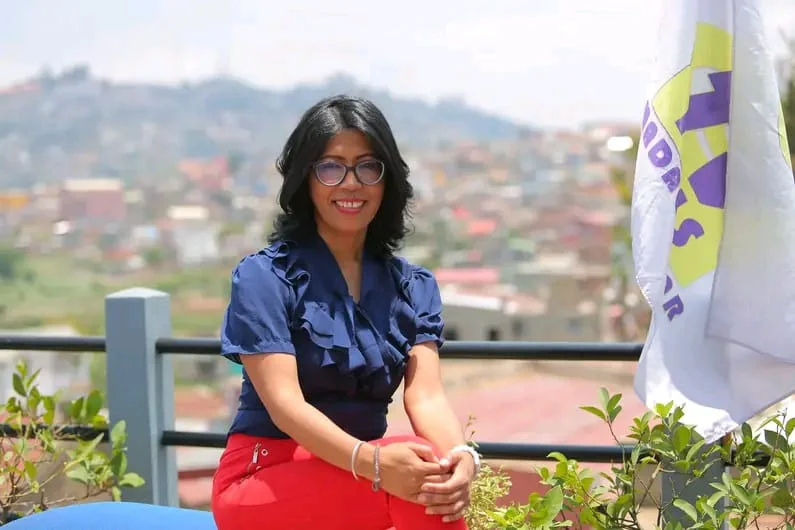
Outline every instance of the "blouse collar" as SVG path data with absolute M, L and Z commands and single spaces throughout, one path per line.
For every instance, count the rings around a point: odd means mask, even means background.
M 321 275 L 323 284 L 337 294 L 346 297 L 350 296 L 347 284 L 340 268 L 333 254 L 326 243 L 320 235 L 314 234 L 310 242 L 305 248 L 307 261 L 307 265 L 312 267 L 316 274 Z M 366 295 L 377 288 L 379 267 L 379 261 L 365 248 L 362 258 L 362 274 L 360 290 L 360 301 L 365 299 Z

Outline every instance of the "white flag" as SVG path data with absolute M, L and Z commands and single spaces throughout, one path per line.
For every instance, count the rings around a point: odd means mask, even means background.
M 665 0 L 653 79 L 643 118 L 632 203 L 632 237 L 637 281 L 654 314 L 636 377 L 635 389 L 647 406 L 670 402 L 684 406 L 686 421 L 712 442 L 795 391 L 795 190 L 772 54 L 765 40 L 761 12 L 763 0 Z

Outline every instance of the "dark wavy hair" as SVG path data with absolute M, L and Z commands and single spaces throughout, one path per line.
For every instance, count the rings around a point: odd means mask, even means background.
M 400 152 L 390 126 L 382 112 L 368 99 L 343 95 L 338 95 L 321 100 L 306 111 L 289 137 L 276 163 L 276 167 L 283 177 L 283 183 L 279 193 L 279 203 L 283 211 L 275 219 L 273 232 L 268 239 L 272 243 L 279 240 L 290 240 L 299 241 L 316 233 L 313 205 L 310 198 L 308 183 L 313 164 L 321 157 L 329 140 L 344 129 L 356 129 L 367 137 L 375 154 L 385 165 L 383 201 L 368 228 L 365 244 L 366 250 L 380 257 L 389 257 L 398 249 L 409 232 L 410 206 L 414 195 L 412 187 L 408 180 L 409 169 Z

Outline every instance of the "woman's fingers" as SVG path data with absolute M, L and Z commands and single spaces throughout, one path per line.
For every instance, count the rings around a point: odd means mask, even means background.
M 451 473 L 444 474 L 428 475 L 424 477 L 424 483 L 443 483 L 448 480 L 452 477 Z
M 438 464 L 438 459 L 435 454 L 433 450 L 430 446 L 414 442 L 407 442 L 407 446 L 411 449 L 423 460 L 427 462 L 432 462 Z

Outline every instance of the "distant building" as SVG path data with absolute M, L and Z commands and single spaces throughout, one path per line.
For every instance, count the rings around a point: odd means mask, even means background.
M 215 261 L 220 257 L 219 232 L 220 228 L 218 223 L 211 221 L 208 208 L 201 206 L 188 206 L 179 205 L 168 208 L 166 226 L 164 230 L 168 235 L 178 261 L 180 265 L 189 266 Z
M 120 222 L 126 218 L 125 190 L 121 181 L 114 179 L 73 179 L 64 182 L 59 194 L 60 206 L 60 218 L 66 221 L 91 224 L 97 223 Z

